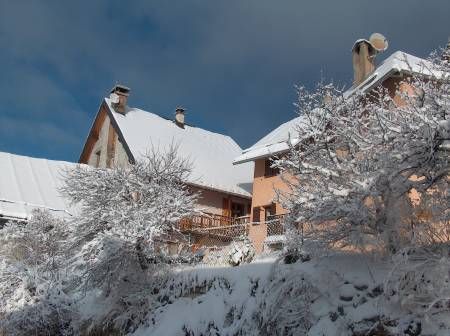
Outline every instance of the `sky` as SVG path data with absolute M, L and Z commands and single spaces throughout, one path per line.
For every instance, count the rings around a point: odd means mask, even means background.
M 164 1 L 134 0 L 62 1 L 58 0 L 34 1 L 0 0 L 0 151 L 59 160 L 77 161 L 100 103 L 117 81 L 132 88 L 128 104 L 172 119 L 176 105 L 187 108 L 186 123 L 229 135 L 243 148 L 248 147 L 282 123 L 297 116 L 293 104 L 296 98 L 294 85 L 303 85 L 311 89 L 322 78 L 350 87 L 352 80 L 351 47 L 357 38 L 367 38 L 375 31 L 383 34 L 389 39 L 389 49 L 377 57 L 377 63 L 398 49 L 424 58 L 433 50 L 446 44 L 450 34 L 450 0 L 400 0 L 380 1 L 320 0 L 310 1 L 292 0 Z

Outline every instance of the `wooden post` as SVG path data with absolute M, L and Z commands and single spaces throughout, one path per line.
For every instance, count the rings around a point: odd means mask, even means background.
M 111 122 L 110 122 L 109 126 L 108 135 L 107 152 L 106 165 L 109 169 L 110 168 L 112 167 L 114 163 L 115 149 L 115 131 L 113 126 Z

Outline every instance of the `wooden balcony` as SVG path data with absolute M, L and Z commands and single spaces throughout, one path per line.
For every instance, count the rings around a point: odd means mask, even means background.
M 215 214 L 207 213 L 203 213 L 203 214 L 184 219 L 180 221 L 180 231 L 190 231 L 200 229 L 227 227 L 231 226 L 248 224 L 251 216 L 233 217 L 229 217 Z
M 248 225 L 250 221 L 250 216 L 236 217 L 230 217 L 208 213 L 204 213 L 201 215 L 197 215 L 190 218 L 187 218 L 180 221 L 180 232 L 202 235 L 206 235 L 213 236 L 222 240 L 225 239 L 232 239 L 244 235 L 248 235 Z

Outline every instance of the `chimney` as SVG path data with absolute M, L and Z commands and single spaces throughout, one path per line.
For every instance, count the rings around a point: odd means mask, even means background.
M 385 51 L 388 47 L 388 42 L 385 36 L 379 33 L 373 33 L 368 40 L 364 39 L 360 39 L 355 42 L 352 49 L 352 58 L 354 73 L 354 81 L 353 85 L 354 87 L 358 85 L 368 78 L 371 73 L 375 70 L 375 56 L 379 53 Z
M 356 86 L 363 82 L 375 69 L 375 61 L 374 61 L 377 51 L 369 40 L 361 39 L 356 41 L 353 47 L 352 52 L 352 58 L 354 74 L 354 86 Z
M 177 107 L 175 111 L 175 122 L 177 126 L 184 129 L 185 121 L 185 109 L 182 107 Z
M 112 107 L 119 113 L 124 114 L 126 113 L 126 110 L 128 97 L 130 93 L 130 88 L 127 87 L 120 84 L 117 84 L 112 88 L 110 96 L 111 102 Z

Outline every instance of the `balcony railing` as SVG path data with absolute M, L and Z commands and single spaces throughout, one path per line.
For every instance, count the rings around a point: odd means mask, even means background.
M 283 214 L 279 215 L 272 215 L 268 216 L 265 222 L 266 222 L 267 228 L 267 236 L 282 235 L 284 234 L 284 220 L 285 216 L 286 215 Z
M 228 227 L 249 224 L 250 216 L 234 217 L 229 217 L 215 214 L 207 213 L 203 213 L 203 214 L 184 219 L 180 221 L 180 227 L 181 231 L 190 231 L 202 229 L 206 229 Z

